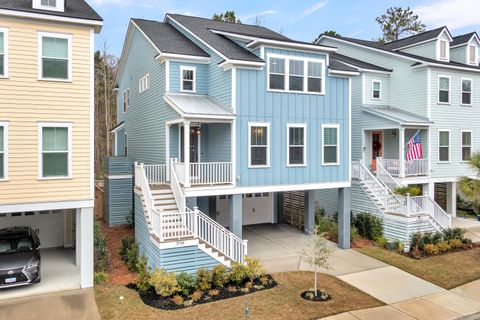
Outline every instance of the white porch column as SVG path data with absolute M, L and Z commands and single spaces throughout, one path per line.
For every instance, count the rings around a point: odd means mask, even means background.
M 190 187 L 190 122 L 185 120 L 184 125 L 184 168 L 185 176 L 184 187 Z
M 447 184 L 447 213 L 451 214 L 453 216 L 451 217 L 456 217 L 457 199 L 456 200 L 457 194 L 457 183 L 458 182 L 454 181 Z
M 77 264 L 80 269 L 80 284 L 81 288 L 93 287 L 94 265 L 94 259 L 93 255 L 94 245 L 94 229 L 93 225 L 94 221 L 94 209 L 92 208 L 82 208 L 76 210 L 76 225 L 77 243 L 76 252 Z
M 399 174 L 401 178 L 405 177 L 405 128 L 400 128 L 399 131 L 399 159 L 400 169 Z
M 166 124 L 165 129 L 165 137 L 166 153 L 165 157 L 166 171 L 166 180 L 169 181 L 170 181 L 170 164 L 171 166 L 170 157 L 170 130 L 171 128 L 169 124 Z

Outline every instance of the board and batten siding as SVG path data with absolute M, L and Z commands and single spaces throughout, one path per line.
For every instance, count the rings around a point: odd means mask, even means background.
M 340 182 L 349 181 L 349 79 L 332 77 L 326 73 L 325 95 L 267 91 L 267 68 L 259 70 L 236 69 L 237 113 L 237 174 L 240 178 L 238 184 L 242 186 L 250 186 Z M 248 168 L 248 122 L 270 122 L 270 168 Z M 307 167 L 287 167 L 287 123 L 306 124 L 307 158 Z M 323 136 L 321 124 L 339 124 L 339 131 L 340 165 L 328 166 L 322 166 L 322 156 L 321 143 Z M 308 57 L 325 58 L 323 54 L 302 53 L 297 51 L 272 49 L 266 48 L 266 54 L 271 53 Z
M 123 73 L 119 83 L 118 122 L 125 121 L 125 129 L 128 141 L 128 158 L 139 162 L 155 164 L 165 163 L 165 121 L 172 120 L 180 117 L 164 100 L 165 90 L 165 64 L 155 59 L 157 51 L 139 31 L 135 28 L 127 55 Z M 150 77 L 150 88 L 139 94 L 139 80 L 148 73 Z M 123 110 L 123 92 L 130 87 L 130 105 L 124 114 Z
M 9 79 L 0 79 L 0 121 L 9 121 L 8 145 L 9 143 L 8 181 L 0 182 L 0 203 L 5 204 L 79 200 L 93 199 L 90 163 L 91 156 L 90 147 L 91 74 L 90 70 L 93 59 L 91 46 L 93 33 L 89 27 L 63 23 L 46 22 L 38 20 L 29 20 L 21 18 L 0 17 L 0 26 L 9 28 L 9 37 L 8 41 L 9 53 L 8 65 Z M 39 149 L 38 122 L 70 122 L 72 126 L 72 179 L 39 180 Z M 72 81 L 66 82 L 38 80 L 38 35 L 39 31 L 46 32 L 68 34 L 72 35 Z

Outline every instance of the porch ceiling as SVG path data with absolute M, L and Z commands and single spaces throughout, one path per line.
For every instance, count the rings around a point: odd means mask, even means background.
M 396 108 L 389 106 L 363 106 L 362 110 L 366 112 L 380 117 L 393 122 L 401 126 L 423 126 L 427 127 L 433 124 L 428 118 L 412 113 Z
M 164 99 L 168 104 L 184 118 L 195 119 L 217 119 L 232 120 L 235 118 L 235 114 L 228 110 L 212 98 L 204 95 L 182 94 L 174 94 L 170 93 L 165 95 Z

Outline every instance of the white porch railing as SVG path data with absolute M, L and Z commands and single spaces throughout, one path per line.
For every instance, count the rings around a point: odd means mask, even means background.
M 429 164 L 428 159 L 420 159 L 408 161 L 404 160 L 404 167 L 402 171 L 401 165 L 401 161 L 398 159 L 389 159 L 377 158 L 377 165 L 379 164 L 383 166 L 392 176 L 397 177 L 401 177 L 420 176 L 429 174 Z
M 145 165 L 143 166 L 145 171 L 146 176 L 150 184 L 164 184 L 168 181 L 167 172 L 167 165 L 163 164 L 165 165 Z
M 174 162 L 173 170 L 176 172 L 179 182 L 184 186 L 188 185 L 192 186 L 199 185 L 210 185 L 231 184 L 233 183 L 232 164 L 231 162 L 212 162 L 190 163 L 189 177 L 186 177 L 185 172 L 185 164 L 180 162 Z
M 446 228 L 450 228 L 452 224 L 452 217 L 435 202 L 431 197 L 427 196 L 416 197 L 412 198 L 418 206 L 423 213 L 428 213 L 439 226 L 444 229 Z M 436 229 L 440 232 L 441 230 Z
M 182 180 L 181 181 L 177 174 L 184 172 L 178 169 L 184 165 L 182 163 L 178 163 L 176 159 L 171 159 L 170 166 L 170 185 L 178 208 L 180 212 L 186 212 L 186 199 L 184 195 L 180 184 Z

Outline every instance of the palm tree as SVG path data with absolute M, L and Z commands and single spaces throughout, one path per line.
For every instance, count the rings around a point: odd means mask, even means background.
M 459 184 L 460 190 L 463 195 L 469 200 L 473 203 L 475 212 L 478 214 L 480 213 L 480 152 L 479 152 L 472 155 L 471 159 L 469 161 L 469 165 L 472 170 L 476 173 L 476 178 L 472 178 L 464 176 L 460 179 Z

